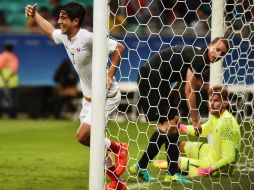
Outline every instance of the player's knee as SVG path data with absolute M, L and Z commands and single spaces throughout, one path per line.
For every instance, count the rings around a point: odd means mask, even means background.
M 179 142 L 179 148 L 181 153 L 185 153 L 184 148 L 184 147 L 186 143 L 184 142 Z
M 84 145 L 89 146 L 90 142 L 90 132 L 85 130 L 78 130 L 76 134 L 76 138 L 78 141 L 79 142 Z
M 85 136 L 79 133 L 76 134 L 76 140 L 77 138 L 78 142 L 86 146 L 89 146 L 90 144 L 90 138 L 87 136 Z
M 82 138 L 82 136 L 80 132 L 78 130 L 76 134 L 76 139 L 80 142 Z
M 158 126 L 158 127 L 160 130 L 161 131 L 169 135 L 173 135 L 178 134 L 178 130 L 176 125 L 172 125 L 169 121 L 164 121 L 166 122 L 161 122 Z

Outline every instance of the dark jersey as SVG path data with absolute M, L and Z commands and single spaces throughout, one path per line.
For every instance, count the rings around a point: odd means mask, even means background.
M 207 49 L 203 49 L 189 45 L 184 46 L 180 45 L 179 46 L 169 47 L 152 56 L 147 63 L 142 66 L 147 70 L 150 70 L 150 75 L 153 79 L 158 80 L 166 80 L 171 82 L 184 81 L 186 80 L 187 70 L 190 68 L 197 78 L 201 78 L 202 72 L 209 67 L 209 61 L 207 53 Z

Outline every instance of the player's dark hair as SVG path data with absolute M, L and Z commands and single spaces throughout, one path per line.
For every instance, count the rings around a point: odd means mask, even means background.
M 75 2 L 71 2 L 67 4 L 66 3 L 63 7 L 62 5 L 61 11 L 64 11 L 72 21 L 77 18 L 79 19 L 79 26 L 80 28 L 82 24 L 85 16 L 86 12 L 84 8 L 81 4 Z
M 220 94 L 223 100 L 223 101 L 227 101 L 228 99 L 228 90 L 224 87 L 220 85 L 216 85 L 212 87 L 209 91 L 209 95 L 210 97 L 215 94 Z
M 11 52 L 13 51 L 13 45 L 11 44 L 5 44 L 4 46 L 4 50 Z

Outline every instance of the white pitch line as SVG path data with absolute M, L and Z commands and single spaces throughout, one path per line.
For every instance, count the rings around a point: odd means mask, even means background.
M 154 182 L 147 182 L 137 183 L 129 185 L 128 186 L 128 190 L 130 190 L 144 187 L 150 185 L 148 184 L 153 184 L 163 182 L 160 180 L 157 182 L 158 181 Z
M 139 189 L 145 187 L 149 185 L 162 183 L 164 181 L 162 180 L 156 180 L 158 181 L 149 182 L 135 183 L 127 186 L 128 188 L 127 187 L 128 190 Z
M 253 172 L 254 170 L 254 168 L 247 168 L 249 169 L 244 168 L 239 171 L 249 171 Z

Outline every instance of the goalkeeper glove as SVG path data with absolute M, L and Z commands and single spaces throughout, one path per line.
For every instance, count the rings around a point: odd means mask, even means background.
M 198 168 L 198 172 L 199 176 L 207 176 L 213 173 L 214 171 L 210 165 L 209 167 L 205 168 Z
M 180 123 L 178 128 L 180 133 L 187 133 L 187 129 L 186 125 L 182 124 L 181 125 Z

